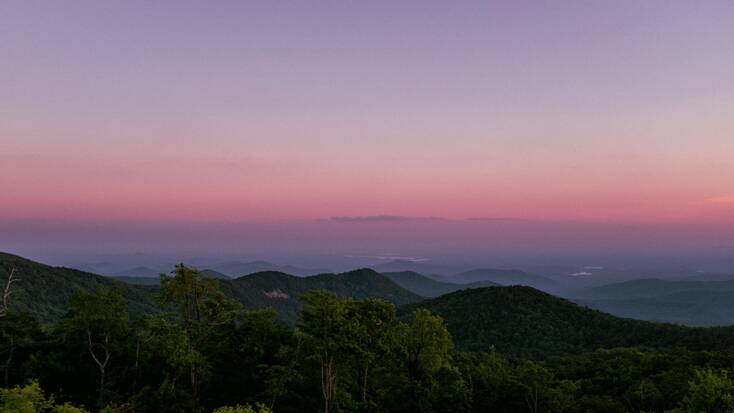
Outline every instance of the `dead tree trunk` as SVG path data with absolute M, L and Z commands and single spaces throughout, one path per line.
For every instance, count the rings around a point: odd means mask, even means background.
M 104 391 L 106 370 L 110 358 L 109 347 L 109 336 L 105 333 L 104 339 L 104 343 L 94 343 L 92 339 L 91 331 L 87 330 L 89 350 L 90 354 L 95 362 L 98 366 L 100 372 L 99 395 L 99 399 L 100 407 L 102 404 Z M 103 359 L 96 355 L 94 349 L 95 344 L 102 349 L 104 355 Z

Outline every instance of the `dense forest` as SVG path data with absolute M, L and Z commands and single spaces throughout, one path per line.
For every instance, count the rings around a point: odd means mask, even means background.
M 730 328 L 700 329 L 622 319 L 577 305 L 527 287 L 491 287 L 457 291 L 425 302 L 383 285 L 401 305 L 369 295 L 358 281 L 375 277 L 370 273 L 349 273 L 341 282 L 342 293 L 303 287 L 301 281 L 280 276 L 280 294 L 300 293 L 297 317 L 291 322 L 278 316 L 276 310 L 247 308 L 227 283 L 180 264 L 170 275 L 162 275 L 159 289 L 131 289 L 124 284 L 88 277 L 84 289 L 76 278 L 62 315 L 50 321 L 34 316 L 22 296 L 36 298 L 39 307 L 52 297 L 45 279 L 15 268 L 3 267 L 3 298 L 0 310 L 0 381 L 0 412 L 142 412 L 456 412 L 734 412 L 734 378 L 727 372 L 734 363 L 734 332 Z

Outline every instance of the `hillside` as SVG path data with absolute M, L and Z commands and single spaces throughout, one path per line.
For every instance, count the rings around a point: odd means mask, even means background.
M 489 281 L 483 281 L 467 284 L 460 284 L 441 282 L 412 271 L 405 271 L 403 272 L 387 272 L 382 274 L 400 286 L 420 296 L 433 298 L 445 294 L 463 289 L 472 288 L 478 288 L 498 285 Z
M 466 350 L 488 350 L 493 347 L 500 352 L 514 356 L 535 357 L 578 353 L 597 349 L 630 346 L 664 347 L 679 346 L 697 350 L 714 350 L 734 345 L 734 328 L 693 328 L 620 318 L 584 307 L 529 287 L 515 286 L 462 290 L 439 297 L 401 307 L 398 312 L 403 318 L 417 308 L 426 308 L 444 318 L 457 345 Z
M 152 298 L 155 292 L 155 288 L 126 284 L 111 278 L 73 269 L 45 265 L 10 254 L 0 253 L 0 279 L 3 285 L 11 269 L 15 267 L 16 277 L 20 280 L 14 284 L 14 291 L 10 299 L 11 309 L 29 313 L 41 321 L 48 322 L 57 320 L 65 314 L 69 298 L 80 288 L 94 291 L 104 287 L 119 289 L 128 302 L 131 315 L 137 316 L 147 312 L 156 311 L 156 307 L 152 304 Z
M 73 269 L 49 266 L 10 254 L 0 253 L 0 280 L 3 284 L 11 268 L 15 268 L 18 280 L 11 301 L 12 307 L 20 311 L 28 312 L 41 321 L 48 322 L 57 320 L 65 314 L 69 299 L 78 288 L 94 290 L 104 287 L 119 289 L 129 304 L 130 311 L 133 316 L 158 311 L 153 299 L 158 291 L 158 279 L 151 277 L 120 277 L 116 279 Z M 278 317 L 287 322 L 294 322 L 300 309 L 300 297 L 304 292 L 314 289 L 323 289 L 333 291 L 341 295 L 357 298 L 381 298 L 399 305 L 420 301 L 421 297 L 397 285 L 384 276 L 369 269 L 363 269 L 340 274 L 324 274 L 306 277 L 299 277 L 277 272 L 260 272 L 236 279 L 229 279 L 223 275 L 211 270 L 202 271 L 206 277 L 219 278 L 219 284 L 224 292 L 238 301 L 246 308 L 273 308 L 279 312 Z
M 533 287 L 545 291 L 556 291 L 559 287 L 558 283 L 551 279 L 519 270 L 491 269 L 475 269 L 468 271 L 462 272 L 446 278 L 447 281 L 465 284 L 484 281 L 488 281 L 502 285 L 523 285 Z
M 340 295 L 361 299 L 368 298 L 380 298 L 398 305 L 421 301 L 421 297 L 399 286 L 383 275 L 369 269 L 362 269 L 339 274 L 323 274 L 305 277 L 298 277 L 283 273 L 275 272 L 262 272 L 253 274 L 230 281 L 220 281 L 220 285 L 223 291 L 239 301 L 247 308 L 274 308 L 278 313 L 279 318 L 287 322 L 296 322 L 301 305 L 300 297 L 309 290 L 320 289 L 332 291 Z

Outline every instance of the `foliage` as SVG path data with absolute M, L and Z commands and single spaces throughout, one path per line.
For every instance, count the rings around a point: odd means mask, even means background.
M 213 411 L 213 413 L 273 413 L 270 409 L 261 404 L 257 404 L 254 408 L 249 405 L 237 405 L 233 407 L 229 407 L 227 406 L 218 408 Z
M 728 375 L 726 370 L 718 371 L 714 371 L 710 368 L 696 370 L 694 379 L 690 383 L 689 393 L 682 400 L 679 411 L 689 413 L 703 413 L 730 412 L 734 411 L 734 382 Z
M 359 299 L 322 290 L 307 291 L 298 301 L 304 303 L 296 327 L 279 321 L 274 310 L 245 310 L 227 294 L 222 280 L 210 280 L 193 269 L 179 265 L 172 275 L 163 277 L 160 306 L 172 311 L 133 318 L 123 291 L 113 288 L 79 290 L 71 298 L 66 315 L 52 326 L 44 326 L 32 316 L 12 308 L 0 321 L 0 364 L 7 365 L 8 386 L 0 392 L 1 412 L 81 412 L 77 406 L 98 406 L 105 413 L 248 412 L 301 413 L 307 411 L 352 412 L 502 412 L 719 412 L 733 409 L 734 382 L 727 372 L 734 363 L 729 329 L 695 329 L 618 319 L 524 287 L 500 287 L 456 292 L 421 304 L 399 307 L 366 294 Z M 101 369 L 92 354 L 101 362 L 109 352 L 109 362 Z M 104 386 L 99 384 L 104 369 Z
M 85 413 L 85 409 L 75 407 L 68 403 L 54 405 L 54 398 L 46 396 L 39 385 L 37 381 L 32 381 L 28 385 L 11 388 L 0 389 L 0 413 Z

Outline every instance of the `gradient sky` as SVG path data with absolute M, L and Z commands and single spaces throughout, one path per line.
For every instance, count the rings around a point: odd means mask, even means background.
M 484 1 L 480 2 L 310 1 L 195 1 L 5 1 L 0 2 L 0 221 L 14 223 L 32 221 L 258 222 L 386 215 L 447 218 L 506 217 L 545 221 L 701 223 L 706 229 L 734 221 L 734 3 L 730 1 Z

